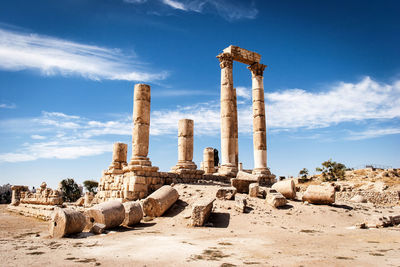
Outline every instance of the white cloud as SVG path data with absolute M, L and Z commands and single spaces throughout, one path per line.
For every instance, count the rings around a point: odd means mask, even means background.
M 119 50 L 78 43 L 66 40 L 50 37 L 11 31 L 0 28 L 0 69 L 11 71 L 17 71 L 29 69 L 38 70 L 45 75 L 77 75 L 94 80 L 101 80 L 106 79 L 111 80 L 148 81 L 164 79 L 169 74 L 165 71 L 155 72 L 146 71 L 141 63 L 132 59 L 132 56 L 126 55 Z
M 367 129 L 366 131 L 356 132 L 350 132 L 350 136 L 346 139 L 351 140 L 361 140 L 366 139 L 375 138 L 388 135 L 400 134 L 400 128 L 383 128 L 379 129 Z
M 41 140 L 46 139 L 46 137 L 41 135 L 33 134 L 35 135 L 31 135 L 31 138 L 35 140 Z
M 171 0 L 162 0 L 163 3 L 175 9 L 183 10 L 186 11 L 187 9 L 184 4 L 177 1 Z
M 250 99 L 251 99 L 251 89 L 244 87 L 239 86 L 237 87 L 236 88 L 236 94 L 238 98 L 241 97 L 247 100 Z
M 112 150 L 112 142 L 108 142 L 88 140 L 83 139 L 79 140 L 69 140 L 66 139 L 58 141 L 41 142 L 29 144 L 25 144 L 23 148 L 19 152 L 11 153 L 6 153 L 0 154 L 0 162 L 17 162 L 30 161 L 38 159 L 73 159 L 85 156 L 99 155 L 105 152 L 108 152 Z
M 313 93 L 300 89 L 294 89 L 270 93 L 266 93 L 268 120 L 269 127 L 285 129 L 305 127 L 306 128 L 315 128 L 328 127 L 339 123 L 346 122 L 362 121 L 369 119 L 391 119 L 400 117 L 400 82 L 397 81 L 392 84 L 379 83 L 373 80 L 369 77 L 366 77 L 357 83 L 347 83 L 341 82 L 333 86 L 327 91 Z
M 16 107 L 17 106 L 13 103 L 11 104 L 7 104 L 4 103 L 0 104 L 0 108 L 9 109 L 15 109 Z

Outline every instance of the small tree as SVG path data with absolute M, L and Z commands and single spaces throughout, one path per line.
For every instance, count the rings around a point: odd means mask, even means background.
M 12 194 L 11 185 L 9 184 L 5 184 L 2 186 L 0 186 L 0 204 L 6 204 L 11 203 L 11 198 Z
M 317 166 L 316 171 L 321 172 L 324 179 L 324 181 L 336 181 L 339 179 L 344 179 L 346 167 L 344 164 L 335 162 L 331 159 L 322 163 L 322 168 L 318 167 Z
M 309 181 L 308 176 L 309 172 L 307 168 L 302 168 L 304 169 L 300 170 L 299 174 L 300 178 L 299 177 L 299 182 L 303 183 Z
M 299 174 L 302 179 L 307 179 L 307 177 L 309 173 L 307 168 L 302 168 L 304 169 L 300 170 Z
M 74 202 L 81 197 L 81 193 L 78 184 L 72 178 L 68 178 L 61 181 L 61 190 L 63 194 L 63 200 L 66 202 Z
M 83 182 L 83 184 L 85 188 L 87 191 L 95 194 L 97 191 L 98 186 L 98 182 L 93 180 L 87 180 Z

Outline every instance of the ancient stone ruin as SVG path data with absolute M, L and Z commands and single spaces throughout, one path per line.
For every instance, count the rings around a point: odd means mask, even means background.
M 218 171 L 221 175 L 236 176 L 239 167 L 238 156 L 238 124 L 237 111 L 236 92 L 233 85 L 233 61 L 240 62 L 249 65 L 248 68 L 251 72 L 252 76 L 253 121 L 253 133 L 254 167 L 252 173 L 258 177 L 262 183 L 273 184 L 275 180 L 275 176 L 271 174 L 267 166 L 266 120 L 265 113 L 263 75 L 264 70 L 266 66 L 260 63 L 261 55 L 241 48 L 236 46 L 231 45 L 216 57 L 220 60 L 221 74 L 221 155 L 222 159 L 221 166 Z

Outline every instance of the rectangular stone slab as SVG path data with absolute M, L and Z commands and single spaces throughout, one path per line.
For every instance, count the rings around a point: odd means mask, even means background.
M 250 65 L 257 62 L 257 63 L 260 62 L 261 56 L 260 54 L 241 48 L 240 47 L 231 45 L 223 50 L 224 53 L 229 53 L 233 56 L 233 60 L 246 64 Z
M 212 211 L 213 205 L 214 200 L 215 202 L 215 198 L 206 198 L 208 199 L 203 199 L 193 204 L 192 209 L 191 222 L 191 226 L 203 226 L 206 221 L 209 217 Z

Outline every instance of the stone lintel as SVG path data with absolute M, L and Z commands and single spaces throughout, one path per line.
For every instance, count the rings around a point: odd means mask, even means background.
M 230 45 L 230 46 L 224 49 L 222 53 L 228 53 L 232 55 L 233 59 L 234 60 L 245 64 L 252 65 L 252 64 L 260 62 L 261 56 L 260 54 L 241 48 L 237 46 Z

